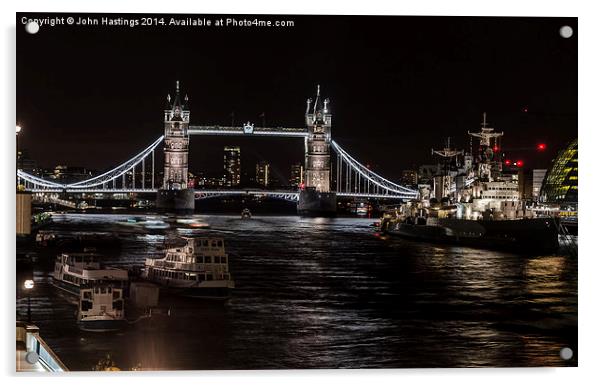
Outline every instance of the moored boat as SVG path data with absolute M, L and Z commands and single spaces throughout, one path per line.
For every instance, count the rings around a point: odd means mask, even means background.
M 108 283 L 112 283 L 114 287 L 123 289 L 127 288 L 129 278 L 126 270 L 105 266 L 99 262 L 98 256 L 88 253 L 63 253 L 57 257 L 52 277 L 53 277 L 52 284 L 56 287 L 79 297 L 81 288 Z
M 81 288 L 80 291 L 78 315 L 78 325 L 80 329 L 87 331 L 103 332 L 120 330 L 127 325 L 127 321 L 125 317 L 123 290 L 110 284 L 98 284 L 93 286 Z
M 224 239 L 218 238 L 201 237 L 203 238 L 182 238 L 180 245 L 168 248 L 164 251 L 164 256 L 160 258 L 146 258 L 142 278 L 160 285 L 161 289 L 171 293 L 189 297 L 213 299 L 227 299 L 230 294 L 230 290 L 234 288 L 234 282 L 229 272 L 229 265 L 228 256 L 225 252 Z

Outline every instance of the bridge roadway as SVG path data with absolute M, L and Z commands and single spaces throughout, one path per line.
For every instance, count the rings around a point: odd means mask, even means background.
M 299 193 L 291 190 L 257 190 L 250 189 L 246 190 L 195 190 L 195 199 L 204 199 L 222 196 L 243 195 L 266 196 L 297 202 L 299 199 Z M 156 193 L 158 189 L 80 189 L 70 188 L 65 190 L 57 189 L 31 189 L 30 192 L 35 193 L 78 193 L 99 194 L 103 193 L 108 194 L 150 193 Z M 410 199 L 406 196 L 390 194 L 376 194 L 345 192 L 337 192 L 337 197 L 345 197 L 369 199 L 386 199 L 405 200 Z
M 227 136 L 264 136 L 287 137 L 296 137 L 303 138 L 309 135 L 306 128 L 282 127 L 277 127 L 273 128 L 267 127 L 255 127 L 249 124 L 240 127 L 224 126 L 200 126 L 190 125 L 188 131 L 188 135 L 204 135 Z

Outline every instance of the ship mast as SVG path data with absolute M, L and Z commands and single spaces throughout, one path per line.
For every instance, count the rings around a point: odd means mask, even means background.
M 480 139 L 480 145 L 482 146 L 491 147 L 491 139 L 497 139 L 505 134 L 502 132 L 494 132 L 494 128 L 490 127 L 487 127 L 486 112 L 483 112 L 483 121 L 481 124 L 481 131 L 475 133 L 468 131 L 469 135 L 476 137 Z
M 441 150 L 436 150 L 432 149 L 432 154 L 435 154 L 440 156 L 446 159 L 451 158 L 455 156 L 463 154 L 462 153 L 462 151 L 459 151 L 451 148 L 450 142 L 451 142 L 450 138 L 448 136 L 446 147 L 445 147 Z
M 443 149 L 439 150 L 432 149 L 432 154 L 437 155 L 443 158 L 443 175 L 436 176 L 434 180 L 433 185 L 435 192 L 435 196 L 438 200 L 448 196 L 453 192 L 452 188 L 451 177 L 452 161 L 457 167 L 457 156 L 463 154 L 463 151 L 452 149 L 451 144 L 451 139 L 448 137 Z
M 482 180 L 492 180 L 501 170 L 501 163 L 496 160 L 496 152 L 499 152 L 498 139 L 505 134 L 502 132 L 495 132 L 493 127 L 488 127 L 486 119 L 486 111 L 483 114 L 483 121 L 481 124 L 481 132 L 467 132 L 472 137 L 479 138 L 479 148 L 478 155 L 476 158 L 478 165 L 478 171 L 477 176 Z

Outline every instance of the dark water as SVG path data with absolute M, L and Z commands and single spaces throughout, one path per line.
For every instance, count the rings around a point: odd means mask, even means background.
M 71 370 L 90 370 L 99 359 L 110 353 L 117 365 L 123 369 L 139 366 L 145 369 L 234 369 L 335 368 L 477 367 L 524 366 L 577 366 L 577 356 L 566 362 L 559 357 L 560 348 L 569 347 L 577 353 L 577 260 L 563 256 L 522 256 L 499 252 L 426 244 L 378 236 L 369 225 L 374 220 L 346 218 L 255 217 L 244 222 L 237 216 L 195 216 L 210 224 L 212 230 L 188 230 L 171 228 L 167 233 L 186 235 L 216 235 L 224 237 L 236 288 L 231 299 L 224 304 L 177 298 L 162 297 L 162 304 L 173 309 L 167 328 L 150 331 L 137 323 L 124 332 L 100 334 L 78 331 L 75 321 L 75 307 L 50 285 L 51 263 L 44 262 L 46 251 L 37 252 L 39 259 L 34 268 L 36 286 L 32 294 L 33 321 L 40 327 L 42 336 Z M 164 239 L 164 235 L 128 235 L 113 222 L 126 216 L 66 214 L 56 217 L 51 229 L 68 232 L 75 230 L 119 231 L 124 240 L 123 248 L 103 253 L 108 262 L 120 266 L 142 265 L 145 257 L 156 254 Z M 26 300 L 17 300 L 17 316 L 22 319 L 26 313 Z

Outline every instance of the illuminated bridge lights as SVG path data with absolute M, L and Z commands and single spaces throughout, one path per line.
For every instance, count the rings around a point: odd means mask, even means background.
M 156 193 L 154 178 L 154 151 L 163 140 L 162 135 L 150 145 L 131 159 L 100 175 L 74 183 L 64 184 L 52 182 L 20 170 L 16 171 L 19 183 L 23 183 L 26 190 L 37 193 L 58 193 L 62 192 L 73 193 Z M 352 157 L 334 141 L 329 142 L 336 158 L 332 165 L 337 171 L 333 174 L 331 183 L 338 196 L 347 197 L 406 200 L 415 199 L 418 195 L 417 191 L 390 181 L 374 172 Z M 307 137 L 307 130 L 299 128 L 256 128 L 247 123 L 244 128 L 213 126 L 191 126 L 188 134 L 209 135 L 252 135 L 302 137 Z M 298 202 L 300 193 L 292 191 L 213 190 L 196 190 L 195 199 L 203 199 L 220 196 L 239 195 L 251 195 L 264 196 Z M 150 162 L 152 179 L 149 186 L 146 185 L 146 165 Z

